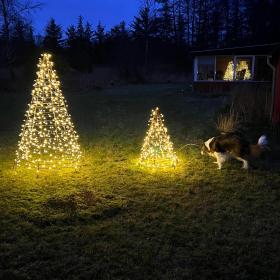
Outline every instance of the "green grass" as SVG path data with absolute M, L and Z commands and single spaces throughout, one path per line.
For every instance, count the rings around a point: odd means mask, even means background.
M 93 92 L 86 92 L 66 95 L 76 128 L 80 135 L 84 156 L 81 168 L 77 172 L 65 171 L 36 173 L 12 168 L 21 121 L 30 98 L 28 94 L 0 96 L 0 279 L 279 279 L 280 271 L 280 175 L 277 170 L 261 168 L 247 172 L 241 169 L 241 163 L 229 162 L 222 171 L 217 170 L 211 158 L 201 156 L 198 148 L 190 146 L 178 151 L 185 143 L 196 143 L 215 134 L 213 117 L 222 105 L 222 99 L 183 97 L 180 92 L 183 85 L 164 85 L 160 86 L 133 86 Z M 161 170 L 148 170 L 137 165 L 140 150 L 147 126 L 150 110 L 153 106 L 159 106 L 165 117 L 169 131 L 180 160 L 177 169 Z

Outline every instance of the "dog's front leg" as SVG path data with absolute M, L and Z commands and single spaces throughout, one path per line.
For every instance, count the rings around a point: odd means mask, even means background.
M 249 164 L 247 160 L 244 160 L 243 163 L 243 167 L 241 168 L 245 169 L 249 169 Z
M 225 162 L 225 158 L 222 154 L 218 153 L 215 152 L 214 154 L 217 160 L 218 169 L 221 170 L 222 168 L 223 163 Z
M 217 169 L 221 170 L 222 168 L 222 166 L 223 162 L 218 159 L 220 158 L 217 158 L 217 162 L 213 162 L 218 165 L 218 168 Z

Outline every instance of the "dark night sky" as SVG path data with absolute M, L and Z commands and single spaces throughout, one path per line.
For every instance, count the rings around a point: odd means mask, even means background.
M 76 25 L 78 16 L 82 15 L 85 21 L 89 21 L 93 26 L 95 28 L 99 21 L 108 29 L 123 20 L 124 20 L 129 24 L 137 13 L 141 2 L 141 0 L 42 0 L 43 7 L 35 12 L 32 17 L 35 28 L 35 33 L 42 33 L 50 17 L 54 17 L 57 23 L 61 25 L 64 31 L 71 23 Z

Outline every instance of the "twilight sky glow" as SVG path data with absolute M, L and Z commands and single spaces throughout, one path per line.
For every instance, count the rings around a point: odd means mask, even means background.
M 99 21 L 109 30 L 113 25 L 117 24 L 123 20 L 130 24 L 133 18 L 138 12 L 141 0 L 41 0 L 43 7 L 35 12 L 32 17 L 33 23 L 35 27 L 35 34 L 44 32 L 44 28 L 51 17 L 55 18 L 56 22 L 61 25 L 64 31 L 71 23 L 76 25 L 78 16 L 82 15 L 85 21 L 89 21 L 92 25 L 95 28 Z

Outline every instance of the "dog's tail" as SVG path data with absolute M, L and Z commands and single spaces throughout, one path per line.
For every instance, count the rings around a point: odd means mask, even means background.
M 250 145 L 250 153 L 252 157 L 257 158 L 261 157 L 262 154 L 269 149 L 268 146 L 269 143 L 267 137 L 264 135 L 263 135 L 258 139 L 258 143 L 255 145 Z

